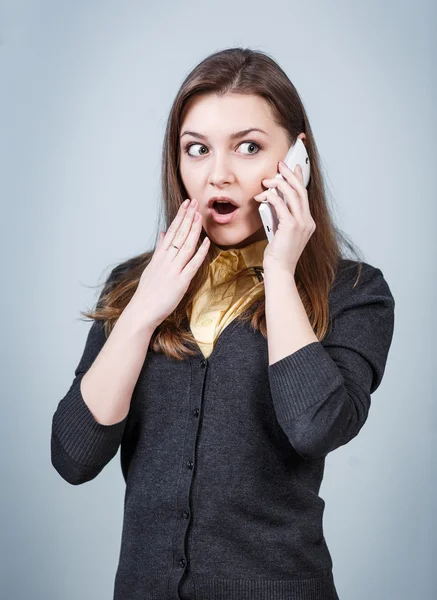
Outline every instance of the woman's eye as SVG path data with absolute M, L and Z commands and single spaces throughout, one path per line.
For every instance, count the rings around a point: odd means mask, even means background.
M 206 147 L 200 144 L 193 143 L 185 146 L 185 152 L 192 156 L 195 156 L 195 154 L 190 153 L 191 148 L 192 148 L 195 146 L 201 146 L 199 147 L 204 148 Z M 196 155 L 199 156 L 199 154 Z
M 259 149 L 260 149 L 260 147 L 257 143 L 251 142 L 243 142 L 242 145 L 247 144 L 249 148 L 252 147 L 256 146 Z M 259 150 L 257 151 L 257 152 L 249 152 L 249 154 L 256 154 Z
M 184 147 L 185 152 L 191 156 L 200 156 L 205 154 L 203 151 L 201 154 L 195 153 L 194 154 L 190 152 L 191 148 L 197 146 L 204 149 L 206 148 L 206 146 L 201 144 L 196 143 L 192 143 L 187 145 Z M 258 153 L 261 148 L 260 145 L 254 142 L 243 142 L 240 146 L 246 145 L 250 148 L 256 147 L 258 150 L 255 152 L 250 152 L 247 154 L 254 154 Z

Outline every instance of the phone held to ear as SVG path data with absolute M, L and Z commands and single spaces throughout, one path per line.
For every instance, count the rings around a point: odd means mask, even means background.
M 298 138 L 295 144 L 290 147 L 284 160 L 287 166 L 293 171 L 298 163 L 302 169 L 303 180 L 305 187 L 307 187 L 310 179 L 310 161 L 304 144 L 300 138 Z M 260 201 L 259 211 L 267 237 L 269 242 L 271 242 L 277 230 L 278 222 L 275 209 L 267 200 Z M 275 177 L 283 179 L 282 174 L 278 173 Z M 278 195 L 276 188 L 269 188 L 275 193 Z

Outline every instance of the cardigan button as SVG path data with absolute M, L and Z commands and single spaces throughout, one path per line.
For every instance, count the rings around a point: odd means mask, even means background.
M 196 408 L 193 411 L 193 415 L 196 417 L 200 416 L 199 415 L 199 410 L 200 409 Z
M 187 460 L 187 464 L 186 462 L 188 468 L 191 470 L 193 469 L 193 466 L 194 464 L 192 460 L 188 461 Z
M 185 567 L 186 563 L 186 562 L 182 557 L 179 562 L 179 563 L 181 567 Z
M 183 513 L 183 517 L 186 519 L 190 518 L 189 517 L 189 512 L 185 510 Z
M 203 358 L 200 362 L 200 366 L 203 370 L 204 369 L 206 365 L 206 362 Z

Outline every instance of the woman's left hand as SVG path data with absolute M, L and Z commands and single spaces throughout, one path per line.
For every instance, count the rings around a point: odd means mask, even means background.
M 302 170 L 298 164 L 293 172 L 284 162 L 279 161 L 279 171 L 283 178 L 265 179 L 261 181 L 265 187 L 273 187 L 277 189 L 278 195 L 268 189 L 253 197 L 257 202 L 266 199 L 274 206 L 278 220 L 278 228 L 272 241 L 265 248 L 263 264 L 264 271 L 277 269 L 289 272 L 294 276 L 297 263 L 304 248 L 317 227 L 310 212 L 308 198 L 308 194 L 303 182 Z M 279 192 L 283 195 L 283 199 L 279 196 Z

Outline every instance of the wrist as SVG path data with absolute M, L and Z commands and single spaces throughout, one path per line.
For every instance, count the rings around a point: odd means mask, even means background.
M 273 282 L 282 283 L 290 282 L 296 284 L 295 277 L 295 272 L 280 266 L 274 266 L 270 268 L 264 268 L 264 280 L 269 286 L 269 282 Z
M 134 294 L 128 304 L 127 304 L 120 317 L 134 330 L 143 332 L 151 335 L 159 324 L 154 322 L 147 318 L 147 308 L 139 302 L 139 298 Z

